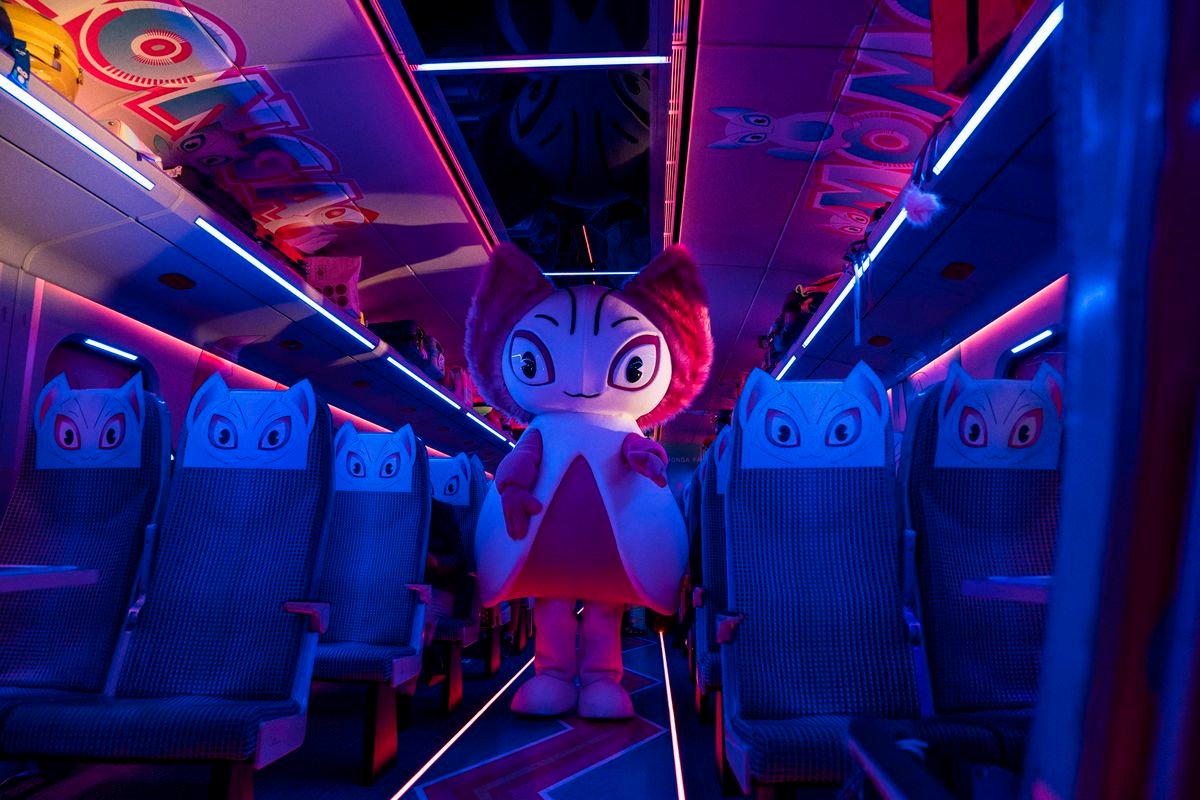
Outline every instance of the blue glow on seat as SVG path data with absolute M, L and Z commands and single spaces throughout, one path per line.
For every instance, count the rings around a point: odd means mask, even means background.
M 137 361 L 139 357 L 137 355 L 91 338 L 86 338 L 83 343 L 88 346 L 93 348 L 119 357 L 131 361 Z
M 196 225 L 272 280 L 302 302 L 334 324 L 359 342 L 368 350 L 373 350 L 375 346 L 371 341 L 317 301 L 308 296 L 305 292 L 287 280 L 206 220 L 198 216 L 195 221 Z
M 154 190 L 155 184 L 75 125 L 63 117 L 9 77 L 0 73 L 0 89 L 57 128 L 131 180 L 147 190 Z

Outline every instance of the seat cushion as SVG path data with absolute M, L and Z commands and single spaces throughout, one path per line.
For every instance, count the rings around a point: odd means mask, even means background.
M 478 620 L 459 618 L 440 618 L 435 629 L 434 639 L 444 641 L 458 641 L 466 645 L 472 644 L 479 639 L 479 624 Z
M 9 710 L 0 729 L 0 751 L 10 755 L 51 756 L 108 759 L 201 760 L 246 760 L 254 755 L 259 743 L 259 725 L 264 722 L 302 714 L 298 705 L 291 701 L 256 702 L 197 696 L 183 696 L 164 698 L 118 698 L 90 696 L 24 703 Z
M 750 754 L 750 778 L 763 783 L 796 782 L 834 784 L 843 782 L 851 771 L 851 760 L 847 746 L 850 716 L 813 716 L 778 720 L 748 720 L 736 718 L 732 720 L 735 733 L 748 745 Z M 930 748 L 940 750 L 951 748 L 958 758 L 975 762 L 998 763 L 1003 759 L 1000 747 L 993 733 L 984 727 L 938 718 L 898 722 L 905 726 L 910 737 L 927 742 Z
M 1018 772 L 1022 771 L 1034 717 L 1034 709 L 1004 709 L 943 715 L 945 719 L 965 724 L 982 727 L 990 730 L 999 742 L 1001 750 L 1001 763 L 1006 767 Z
M 23 703 L 64 698 L 75 698 L 89 695 L 82 695 L 76 692 L 28 687 L 0 686 L 0 724 L 2 724 L 6 715 L 14 708 Z
M 721 663 L 719 653 L 698 653 L 697 658 L 697 676 L 705 692 L 721 689 Z
M 394 686 L 418 676 L 421 665 L 420 655 L 412 647 L 396 647 L 348 642 L 322 643 L 318 646 L 313 676 L 316 680 L 390 682 Z

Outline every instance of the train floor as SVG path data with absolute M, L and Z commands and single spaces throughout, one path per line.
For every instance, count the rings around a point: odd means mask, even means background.
M 259 800 L 575 800 L 670 800 L 678 795 L 661 644 L 656 634 L 626 637 L 624 644 L 625 682 L 638 716 L 626 722 L 597 724 L 572 716 L 553 720 L 519 719 L 507 706 L 520 683 L 532 675 L 532 644 L 523 655 L 507 657 L 500 672 L 492 678 L 472 677 L 482 664 L 465 662 L 464 698 L 461 707 L 449 717 L 439 712 L 440 686 L 421 686 L 414 700 L 411 725 L 400 732 L 398 763 L 368 787 L 357 782 L 365 689 L 351 685 L 318 685 L 314 691 L 304 747 L 259 772 L 254 785 Z M 185 765 L 102 765 L 55 766 L 10 778 L 0 785 L 0 800 L 200 800 L 208 797 L 208 767 Z M 665 650 L 679 740 L 684 787 L 689 800 L 706 800 L 722 797 L 714 765 L 713 726 L 701 723 L 695 711 L 685 655 L 667 640 Z M 402 794 L 398 793 L 502 688 L 504 693 Z

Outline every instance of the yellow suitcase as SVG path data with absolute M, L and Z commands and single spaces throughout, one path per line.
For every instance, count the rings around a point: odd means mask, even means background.
M 75 42 L 62 26 L 23 6 L 4 0 L 0 0 L 0 16 L 7 16 L 12 29 L 13 38 L 24 41 L 30 57 L 31 71 L 61 94 L 73 102 L 83 79 Z

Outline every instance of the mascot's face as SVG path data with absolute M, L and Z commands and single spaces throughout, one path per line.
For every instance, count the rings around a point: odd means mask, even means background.
M 534 414 L 556 411 L 639 417 L 652 411 L 664 397 L 672 378 L 672 362 L 664 334 L 615 291 L 591 285 L 560 290 L 540 302 L 522 317 L 508 337 L 503 367 L 504 384 L 515 401 L 523 408 Z

